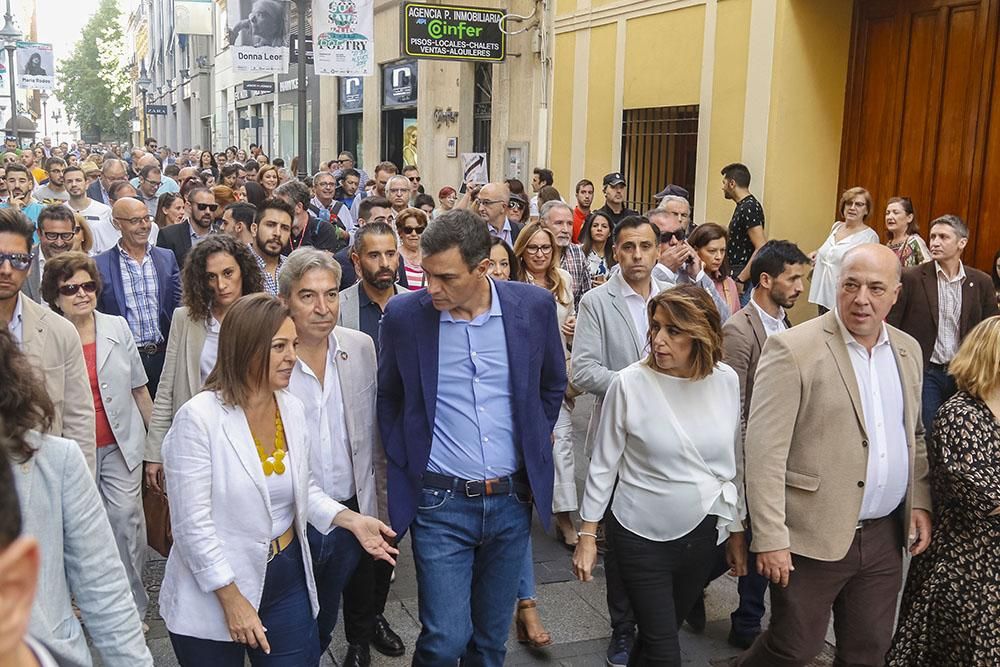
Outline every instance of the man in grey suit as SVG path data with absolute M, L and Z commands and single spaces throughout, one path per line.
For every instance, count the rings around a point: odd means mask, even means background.
M 755 285 L 749 303 L 727 320 L 723 327 L 723 361 L 736 371 L 739 378 L 742 410 L 741 421 L 744 429 L 748 417 L 757 365 L 766 338 L 790 327 L 785 311 L 793 306 L 804 289 L 803 280 L 810 267 L 809 258 L 794 244 L 787 241 L 772 240 L 763 245 L 755 255 L 750 268 L 751 284 Z M 748 566 L 748 574 L 740 577 L 738 585 L 739 606 L 731 615 L 731 628 L 728 639 L 731 645 L 744 649 L 749 648 L 761 630 L 760 623 L 765 610 L 764 595 L 769 581 L 757 572 L 755 556 L 751 551 Z M 748 520 L 746 540 L 751 540 L 751 527 Z M 742 464 L 743 456 L 737 460 Z
M 572 374 L 571 381 L 578 389 L 596 395 L 597 401 L 588 431 L 586 448 L 589 454 L 598 425 L 603 398 L 617 372 L 642 358 L 648 350 L 646 306 L 653 297 L 668 286 L 656 280 L 651 274 L 659 252 L 659 230 L 645 217 L 631 216 L 622 220 L 613 232 L 614 253 L 620 268 L 603 284 L 584 293 L 579 305 L 571 363 Z M 635 621 L 617 567 L 613 545 L 608 541 L 605 557 L 605 567 L 607 579 L 607 598 L 613 633 L 607 656 L 609 665 L 626 665 L 635 634 Z
M 370 515 L 388 518 L 385 485 L 385 458 L 375 423 L 376 358 L 373 340 L 360 332 L 338 326 L 340 265 L 329 253 L 306 246 L 289 254 L 279 277 L 279 295 L 289 308 L 299 336 L 298 356 L 288 389 L 303 402 L 307 419 L 317 430 L 314 446 L 310 451 L 310 471 L 325 493 L 349 508 Z M 325 651 L 331 640 L 343 590 L 364 554 L 361 546 L 351 532 L 336 528 L 326 536 L 309 525 L 308 534 L 320 607 L 318 621 L 321 649 Z
M 21 291 L 34 301 L 42 303 L 40 284 L 45 262 L 58 254 L 72 250 L 75 235 L 78 228 L 73 212 L 68 206 L 56 204 L 46 206 L 39 214 L 37 225 L 39 241 L 32 250 L 32 263 Z
M 350 250 L 350 258 L 361 279 L 340 293 L 339 325 L 369 334 L 374 341 L 378 341 L 378 331 L 382 316 L 389 299 L 397 294 L 405 292 L 406 288 L 396 282 L 399 260 L 397 237 L 392 227 L 384 222 L 370 222 L 356 229 L 353 245 Z

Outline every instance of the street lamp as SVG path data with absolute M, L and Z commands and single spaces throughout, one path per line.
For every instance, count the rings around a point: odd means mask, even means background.
M 56 143 L 60 143 L 59 139 L 60 135 L 59 123 L 61 122 L 62 116 L 61 110 L 57 110 L 53 112 L 52 117 L 54 121 L 55 125 Z
M 0 31 L 0 42 L 7 51 L 8 55 L 8 68 L 11 116 L 11 125 L 19 146 L 20 144 L 19 131 L 17 119 L 15 81 L 14 54 L 17 42 L 23 37 L 14 24 L 14 20 L 11 13 L 10 0 L 7 0 L 3 27 Z
M 41 100 L 42 109 L 43 125 L 43 137 L 48 137 L 47 124 L 48 117 L 47 114 L 47 99 L 49 98 L 49 94 L 46 90 L 42 90 L 39 95 Z
M 143 134 L 142 139 L 144 145 L 148 134 L 147 94 L 152 83 L 148 75 L 143 61 L 138 79 L 135 81 L 142 95 L 142 102 Z
M 297 74 L 297 118 L 299 127 L 298 134 L 298 163 L 297 178 L 304 180 L 308 174 L 309 166 L 307 162 L 307 139 L 306 134 L 307 124 L 306 101 L 307 97 L 306 90 L 306 11 L 309 4 L 306 0 L 296 0 L 298 27 L 297 45 L 298 49 Z

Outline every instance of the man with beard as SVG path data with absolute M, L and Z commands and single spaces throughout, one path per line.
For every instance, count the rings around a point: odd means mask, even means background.
M 253 241 L 250 247 L 263 273 L 265 291 L 273 295 L 278 294 L 278 276 L 285 260 L 281 252 L 290 239 L 295 210 L 284 200 L 273 196 L 263 201 L 257 210 L 255 220 L 250 229 Z
M 24 213 L 33 224 L 37 225 L 38 216 L 44 206 L 32 198 L 32 192 L 34 188 L 34 178 L 25 166 L 15 163 L 7 166 L 5 178 L 8 191 L 8 197 L 5 203 L 0 204 L 0 208 L 12 207 Z
M 187 254 L 191 248 L 205 238 L 212 230 L 215 215 L 218 205 L 210 189 L 198 187 L 190 190 L 187 195 L 187 204 L 188 224 L 176 224 L 165 227 L 156 240 L 158 246 L 172 251 L 176 257 L 178 266 L 183 266 Z
M 772 240 L 763 245 L 752 260 L 750 270 L 755 286 L 749 304 L 731 316 L 723 326 L 723 361 L 736 371 L 740 381 L 743 427 L 748 419 L 757 366 L 767 337 L 785 330 L 791 326 L 785 314 L 803 293 L 803 280 L 810 267 L 810 260 L 794 243 Z M 755 554 L 750 552 L 747 574 L 738 579 L 739 606 L 731 615 L 731 628 L 728 640 L 731 645 L 744 649 L 749 648 L 761 631 L 760 623 L 765 610 L 764 595 L 769 581 L 757 572 Z M 746 538 L 748 542 L 752 539 L 751 520 L 748 516 Z
M 70 196 L 68 206 L 74 211 L 82 216 L 90 227 L 91 231 L 104 229 L 105 230 L 113 229 L 111 222 L 111 207 L 103 203 L 91 199 L 87 194 L 86 178 L 83 169 L 79 167 L 67 167 L 64 172 L 64 181 L 66 189 Z M 98 249 L 99 253 L 104 249 Z
M 369 223 L 380 222 L 392 226 L 390 219 L 392 212 L 389 201 L 383 197 L 376 195 L 363 199 L 358 211 L 359 216 L 357 220 L 358 224 L 357 231 Z M 342 293 L 357 282 L 357 275 L 354 263 L 351 257 L 352 247 L 348 246 L 335 254 L 335 257 L 341 265 L 342 270 L 340 288 Z
M 357 231 L 350 256 L 357 274 L 361 276 L 361 280 L 341 292 L 340 325 L 359 330 L 378 340 L 378 328 L 385 308 L 391 297 L 407 290 L 396 282 L 399 262 L 398 241 L 393 226 L 380 221 L 367 223 Z
M 44 204 L 49 204 L 67 202 L 70 196 L 65 187 L 64 180 L 64 172 L 66 168 L 66 163 L 62 158 L 56 157 L 51 157 L 46 162 L 45 167 L 48 174 L 49 180 L 47 184 L 36 189 L 33 195 L 36 200 Z
M 103 289 L 98 298 L 97 311 L 126 318 L 133 335 L 143 366 L 146 371 L 150 393 L 154 398 L 165 359 L 166 343 L 174 311 L 179 305 L 181 291 L 179 267 L 174 254 L 165 249 L 153 246 L 150 240 L 153 222 L 144 203 L 130 197 L 123 197 L 115 202 L 112 211 L 112 223 L 121 236 L 114 246 L 96 256 L 95 261 L 101 274 Z
M 225 208 L 222 215 L 219 231 L 234 237 L 241 242 L 249 246 L 253 243 L 253 236 L 250 231 L 255 219 L 257 208 L 248 202 L 238 201 L 228 204 Z
M 621 173 L 615 172 L 606 175 L 603 180 L 603 193 L 605 197 L 605 205 L 595 212 L 603 214 L 611 223 L 613 228 L 625 217 L 631 215 L 640 215 L 637 211 L 631 210 L 625 206 L 625 198 L 626 182 Z
M 39 215 L 37 227 L 39 242 L 33 249 L 32 263 L 21 291 L 34 301 L 42 303 L 40 284 L 46 261 L 57 255 L 72 249 L 76 232 L 79 228 L 73 212 L 66 205 L 54 204 L 45 207 Z
M 352 208 L 355 200 L 359 195 L 361 180 L 360 172 L 354 169 L 346 169 L 341 172 L 340 184 L 336 189 L 334 198 L 350 209 Z

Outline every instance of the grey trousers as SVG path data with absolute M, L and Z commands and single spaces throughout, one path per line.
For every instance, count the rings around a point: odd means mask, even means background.
M 134 471 L 130 471 L 118 446 L 110 445 L 97 448 L 97 484 L 129 583 L 140 619 L 144 619 L 149 600 L 142 578 L 146 546 L 146 531 L 141 492 L 142 465 L 137 466 Z

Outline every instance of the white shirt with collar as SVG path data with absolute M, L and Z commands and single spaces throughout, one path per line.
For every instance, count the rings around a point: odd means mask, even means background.
M 19 291 L 11 319 L 8 323 L 8 330 L 18 344 L 18 346 L 23 348 L 23 318 L 22 295 Z
M 210 316 L 207 328 L 205 342 L 203 346 L 199 361 L 201 381 L 202 385 L 215 367 L 217 360 L 219 335 L 221 324 L 214 316 Z
M 649 302 L 656 294 L 650 279 L 649 294 L 645 299 L 639 294 L 623 279 L 621 292 L 632 318 L 633 325 L 640 341 L 645 341 L 647 338 L 648 327 L 647 306 Z M 643 355 L 649 351 L 648 341 L 645 345 Z
M 768 337 L 786 330 L 785 315 L 783 308 L 779 307 L 779 314 L 777 318 L 773 317 L 758 305 L 751 294 L 750 301 L 754 306 L 760 316 L 765 333 Z
M 859 520 L 877 519 L 890 515 L 904 500 L 907 490 L 909 466 L 906 431 L 904 423 L 904 402 L 902 386 L 895 354 L 889 341 L 887 326 L 883 323 L 879 337 L 870 354 L 866 348 L 856 341 L 840 320 L 838 312 L 837 319 L 851 361 L 858 387 L 869 445 L 865 485 Z
M 954 277 L 948 278 L 939 263 L 935 260 L 934 265 L 937 279 L 938 323 L 937 335 L 930 361 L 934 363 L 946 365 L 951 361 L 957 352 L 960 343 L 959 330 L 962 305 L 962 284 L 966 278 L 964 264 L 959 263 L 959 270 Z
M 352 452 L 346 426 L 345 408 L 342 396 L 337 361 L 343 353 L 333 331 L 329 335 L 324 378 L 322 384 L 313 371 L 300 357 L 294 366 L 288 390 L 304 403 L 307 422 L 319 428 L 316 438 L 310 450 L 310 469 L 319 486 L 331 497 L 341 501 L 349 499 L 357 494 L 354 477 Z

